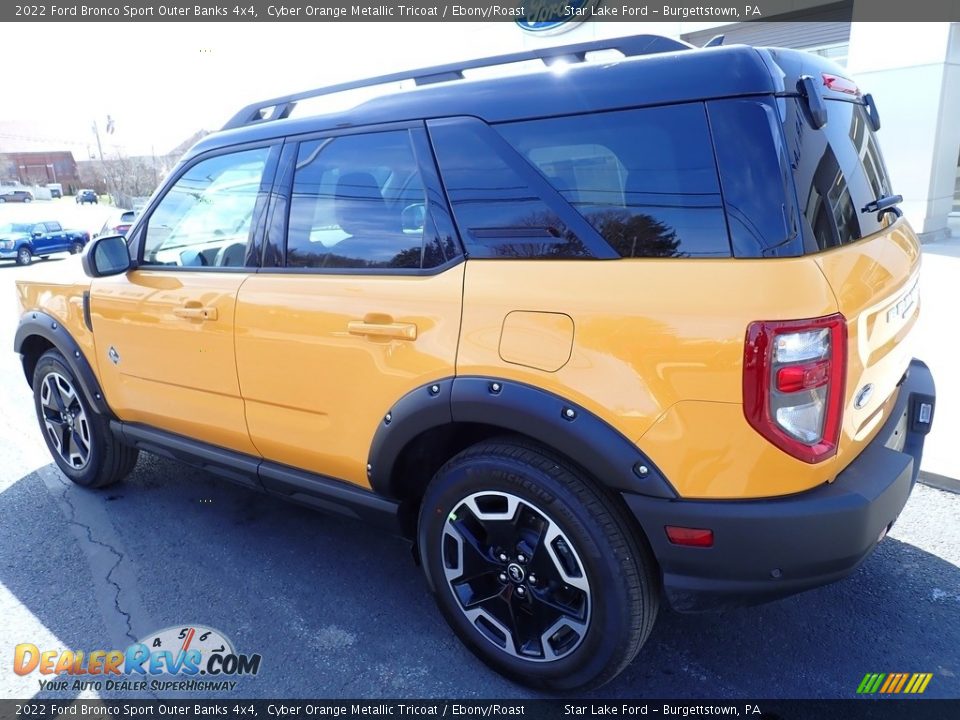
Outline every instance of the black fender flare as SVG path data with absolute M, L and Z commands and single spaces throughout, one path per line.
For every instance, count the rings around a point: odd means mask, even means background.
M 385 413 L 374 435 L 368 459 L 368 478 L 374 491 L 386 497 L 394 497 L 392 477 L 396 462 L 407 444 L 424 432 L 453 423 L 478 423 L 525 435 L 561 453 L 582 467 L 603 485 L 613 490 L 658 498 L 675 499 L 678 495 L 660 470 L 635 444 L 604 420 L 581 406 L 545 390 L 517 381 L 477 376 L 461 376 L 454 378 L 445 378 L 419 387 L 404 396 Z
M 29 311 L 21 317 L 14 337 L 14 351 L 20 354 L 24 362 L 24 370 L 28 384 L 32 384 L 33 378 L 29 376 L 25 359 L 23 355 L 23 348 L 29 338 L 35 336 L 41 337 L 48 342 L 62 354 L 94 411 L 102 415 L 113 417 L 98 380 L 89 362 L 77 342 L 56 318 L 41 311 Z

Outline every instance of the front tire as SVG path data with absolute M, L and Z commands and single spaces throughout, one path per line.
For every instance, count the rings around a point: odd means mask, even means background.
M 477 444 L 460 453 L 439 470 L 428 488 L 421 507 L 418 540 L 422 563 L 442 614 L 466 646 L 492 668 L 516 681 L 539 688 L 560 691 L 598 687 L 617 676 L 636 655 L 652 629 L 659 600 L 659 575 L 644 538 L 637 536 L 624 511 L 575 466 L 539 445 L 508 437 Z
M 124 478 L 135 466 L 138 456 L 138 450 L 122 444 L 114 436 L 105 417 L 93 412 L 76 379 L 62 355 L 57 350 L 49 350 L 39 358 L 34 372 L 33 385 L 36 411 L 42 434 L 54 460 L 63 474 L 78 485 L 94 488 L 106 487 Z
M 25 266 L 30 264 L 32 260 L 32 253 L 28 247 L 23 246 L 18 250 L 16 260 L 16 264 L 21 266 Z

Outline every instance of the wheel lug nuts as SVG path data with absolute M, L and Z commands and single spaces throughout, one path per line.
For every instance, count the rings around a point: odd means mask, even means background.
M 499 575 L 499 579 L 501 582 L 505 582 L 507 581 L 507 577 L 505 573 L 500 573 Z
M 526 562 L 526 558 L 523 554 L 519 554 L 517 558 L 518 562 L 520 563 L 524 563 Z
M 503 553 L 499 553 L 499 560 L 502 562 L 506 562 L 508 559 L 507 555 Z
M 525 595 L 525 588 L 522 586 L 517 586 L 516 591 L 517 595 L 521 597 Z
M 534 574 L 530 574 L 528 577 L 530 583 L 532 584 L 536 584 L 537 580 L 536 576 Z

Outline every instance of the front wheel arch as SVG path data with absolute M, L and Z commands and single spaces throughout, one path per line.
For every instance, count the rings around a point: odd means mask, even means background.
M 85 397 L 93 411 L 110 418 L 114 417 L 104 395 L 97 377 L 80 345 L 64 327 L 60 321 L 44 312 L 36 310 L 26 313 L 21 319 L 15 335 L 14 350 L 21 354 L 22 364 L 27 382 L 32 386 L 34 370 L 39 359 L 48 349 L 57 349 L 76 378 Z

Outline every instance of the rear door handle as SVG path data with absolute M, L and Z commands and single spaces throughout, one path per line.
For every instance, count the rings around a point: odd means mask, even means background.
M 173 314 L 178 317 L 191 320 L 214 321 L 218 319 L 218 311 L 216 307 L 205 307 L 197 302 L 188 302 L 181 306 L 173 309 Z
M 417 326 L 412 323 L 401 323 L 389 321 L 385 322 L 373 322 L 356 320 L 348 322 L 347 331 L 351 334 L 382 338 L 392 338 L 408 340 L 415 340 L 417 336 Z

